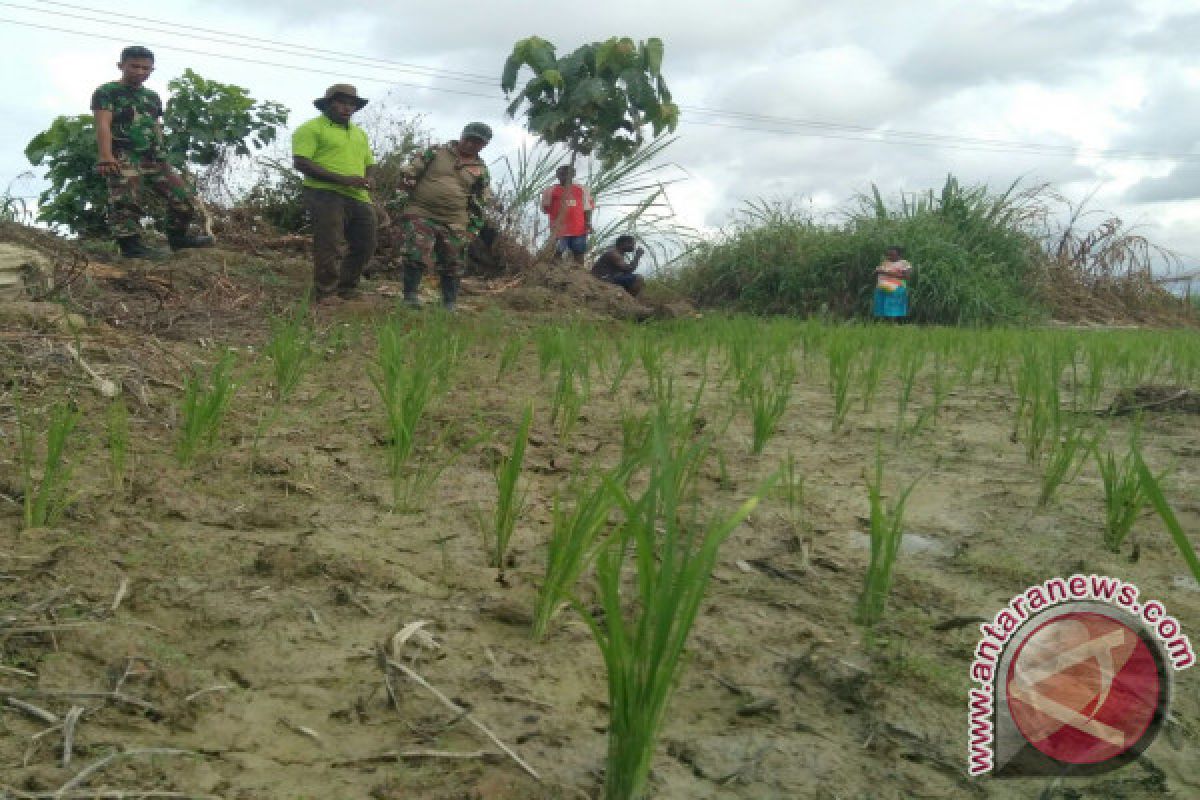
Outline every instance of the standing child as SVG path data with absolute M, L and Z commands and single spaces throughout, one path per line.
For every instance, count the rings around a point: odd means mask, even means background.
M 106 83 L 95 89 L 90 105 L 94 116 L 98 151 L 97 173 L 107 178 L 109 198 L 108 223 L 124 257 L 145 258 L 154 255 L 140 240 L 141 220 L 146 214 L 139 197 L 145 188 L 161 196 L 167 204 L 166 234 L 172 250 L 213 245 L 213 237 L 188 235 L 188 228 L 198 210 L 194 191 L 165 160 L 165 148 L 160 121 L 164 109 L 158 94 L 143 86 L 154 68 L 154 54 L 145 47 L 133 46 L 124 49 L 117 65 L 122 74 L 120 80 Z
M 913 269 L 910 263 L 904 259 L 904 252 L 902 247 L 888 247 L 884 260 L 875 272 L 877 283 L 874 293 L 873 316 L 878 319 L 899 320 L 908 316 L 908 301 L 907 284 Z

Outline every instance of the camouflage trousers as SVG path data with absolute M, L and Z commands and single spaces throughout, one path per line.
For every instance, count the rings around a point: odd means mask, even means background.
M 185 233 L 190 223 L 197 213 L 195 193 L 174 168 L 164 162 L 134 162 L 124 155 L 119 155 L 119 174 L 107 176 L 109 202 L 108 211 L 109 228 L 114 237 L 119 238 L 138 235 L 141 231 L 140 219 L 148 215 L 142 203 L 142 192 L 149 191 L 161 197 L 167 205 L 166 229 L 168 233 Z
M 398 256 L 406 267 L 419 267 L 425 270 L 436 268 L 439 273 L 447 276 L 460 277 L 465 273 L 467 249 L 472 238 L 470 234 L 463 230 L 456 229 L 432 219 L 403 213 L 393 223 L 393 253 Z

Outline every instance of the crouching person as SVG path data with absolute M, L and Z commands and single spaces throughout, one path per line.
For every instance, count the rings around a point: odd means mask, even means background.
M 212 236 L 188 234 L 188 230 L 200 207 L 194 191 L 173 167 L 165 161 L 165 146 L 161 125 L 163 106 L 158 94 L 144 85 L 154 68 L 154 54 L 145 47 L 132 46 L 124 49 L 117 65 L 122 78 L 99 86 L 92 95 L 91 108 L 94 117 L 98 154 L 96 172 L 106 178 L 109 198 L 108 225 L 124 257 L 146 258 L 159 255 L 144 245 L 140 237 L 141 219 L 147 215 L 141 201 L 143 190 L 161 195 L 168 208 L 165 229 L 171 250 L 212 246 Z
M 595 261 L 591 271 L 593 276 L 603 281 L 612 283 L 622 287 L 632 296 L 637 297 L 644 287 L 644 279 L 639 275 L 635 274 L 644 252 L 643 248 L 636 246 L 636 238 L 630 235 L 622 235 L 617 238 L 613 246 L 605 250 Z

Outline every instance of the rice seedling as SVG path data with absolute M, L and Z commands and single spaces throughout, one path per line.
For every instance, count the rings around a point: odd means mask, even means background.
M 686 488 L 709 443 L 675 440 L 676 423 L 660 408 L 654 415 L 645 465 L 648 472 L 646 489 L 634 500 L 623 487 L 614 487 L 626 519 L 596 558 L 598 595 L 605 614 L 601 623 L 575 598 L 572 604 L 588 625 L 606 665 L 610 714 L 604 796 L 609 800 L 634 800 L 643 796 L 656 743 L 679 672 L 687 639 L 699 610 L 722 542 L 755 508 L 759 495 L 753 496 L 733 513 L 701 526 L 689 515 Z M 622 594 L 622 571 L 630 552 L 634 553 L 635 573 L 632 604 Z
M 185 381 L 185 392 L 181 410 L 180 436 L 176 448 L 177 460 L 184 466 L 192 464 L 201 451 L 211 451 L 216 445 L 220 428 L 236 389 L 231 372 L 237 359 L 233 351 L 226 351 L 214 365 L 206 381 L 198 367 Z
M 504 584 L 504 572 L 509 543 L 515 530 L 517 519 L 525 509 L 525 496 L 518 486 L 533 417 L 532 405 L 526 407 L 509 455 L 499 462 L 495 475 L 498 496 L 493 521 L 493 540 L 494 545 L 493 564 L 498 570 L 498 581 Z
M 1133 442 L 1129 452 L 1120 460 L 1110 449 L 1102 455 L 1097 447 L 1093 451 L 1105 493 L 1105 525 L 1103 537 L 1104 544 L 1110 552 L 1119 553 L 1122 546 L 1137 518 L 1148 502 L 1144 487 L 1136 467 L 1136 442 Z
M 1063 484 L 1071 482 L 1077 475 L 1088 453 L 1092 450 L 1095 440 L 1089 441 L 1087 432 L 1082 426 L 1070 425 L 1064 434 L 1056 437 L 1053 444 L 1042 465 L 1041 488 L 1037 503 L 1038 507 L 1045 507 Z
M 789 352 L 784 352 L 771 359 L 769 365 L 763 369 L 756 370 L 754 379 L 743 389 L 750 411 L 752 426 L 752 454 L 761 454 L 767 442 L 774 432 L 787 409 L 795 376 L 795 366 Z
M 1138 452 L 1134 450 L 1134 456 L 1137 472 L 1142 483 L 1142 488 L 1146 496 L 1159 515 L 1196 581 L 1200 583 L 1200 558 L 1167 500 L 1162 491 L 1159 479 L 1155 477 Z
M 602 476 L 577 483 L 567 490 L 572 499 L 569 510 L 559 496 L 555 496 L 553 508 L 553 529 L 547 548 L 545 576 L 538 592 L 531 635 L 536 641 L 544 638 L 551 618 L 570 594 L 582 574 L 593 562 L 597 554 L 600 535 L 617 503 L 611 485 L 620 485 L 620 471 L 615 471 L 616 477 Z
M 313 331 L 307 320 L 307 309 L 303 305 L 288 316 L 271 320 L 271 336 L 264 349 L 272 365 L 276 404 L 281 404 L 289 399 L 301 379 L 311 365 L 315 353 L 313 345 Z
M 849 389 L 851 384 L 857 343 L 840 330 L 835 332 L 829 344 L 828 358 L 829 384 L 834 406 L 832 430 L 836 431 L 842 426 L 849 409 Z
M 917 376 L 923 367 L 926 356 L 926 351 L 915 343 L 911 342 L 901 353 L 899 361 L 899 371 L 900 385 L 897 394 L 896 426 L 895 437 L 897 441 L 901 439 L 905 429 L 905 417 L 912 395 Z
M 908 432 L 913 435 L 917 434 L 930 424 L 935 421 L 951 390 L 950 382 L 946 367 L 946 358 L 940 353 L 936 353 L 934 359 L 933 380 L 932 380 L 930 401 L 920 412 Z
M 779 486 L 787 511 L 787 520 L 791 529 L 795 531 L 800 529 L 803 510 L 805 482 L 805 476 L 797 474 L 796 463 L 793 453 L 789 451 L 780 471 Z
M 412 493 L 408 490 L 406 469 L 412 457 L 416 442 L 417 426 L 433 396 L 438 373 L 443 368 L 437 357 L 413 348 L 413 341 L 393 322 L 382 326 L 377 330 L 378 348 L 375 362 L 369 369 L 369 375 L 383 405 L 387 436 L 387 455 L 388 471 L 393 483 L 393 507 L 397 509 L 408 505 Z
M 507 342 L 498 359 L 495 381 L 499 383 L 503 378 L 510 377 L 525 346 L 526 342 L 524 337 L 519 336 L 511 339 Z
M 874 477 L 866 477 L 870 512 L 869 521 L 870 557 L 863 590 L 858 601 L 856 618 L 859 624 L 869 628 L 877 624 L 882 617 L 893 579 L 895 562 L 898 556 L 903 535 L 903 519 L 906 503 L 917 482 L 913 482 L 893 503 L 885 503 L 883 496 L 884 465 L 881 451 L 877 449 L 875 458 Z
M 109 470 L 113 488 L 117 493 L 123 492 L 130 436 L 128 410 L 122 399 L 118 398 L 110 404 L 107 411 L 106 440 L 109 457 Z
M 36 441 L 39 437 L 18 403 L 16 407 L 19 457 L 23 483 L 23 521 L 25 529 L 44 527 L 55 523 L 68 505 L 72 466 L 68 458 L 68 444 L 80 417 L 80 412 L 65 403 L 59 403 L 51 409 L 45 432 L 45 452 L 39 468 Z
M 862 411 L 865 413 L 869 411 L 876 395 L 881 381 L 884 364 L 886 360 L 885 342 L 877 339 L 871 347 L 869 356 L 862 371 L 863 393 Z
M 623 336 L 615 339 L 616 352 L 611 372 L 608 391 L 610 395 L 615 396 L 619 390 L 637 358 L 642 345 L 640 338 L 632 336 Z

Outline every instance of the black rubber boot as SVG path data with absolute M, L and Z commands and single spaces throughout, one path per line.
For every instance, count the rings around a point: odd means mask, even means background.
M 444 310 L 453 313 L 456 309 L 456 304 L 459 287 L 459 280 L 456 276 L 440 275 L 440 284 Z
M 402 280 L 404 303 L 408 306 L 414 308 L 419 308 L 421 304 L 419 297 L 419 290 L 424 270 L 419 267 L 414 267 L 406 265 L 403 270 L 403 275 Z
M 213 237 L 206 235 L 190 235 L 185 232 L 168 232 L 167 238 L 170 248 L 174 251 L 191 248 L 202 248 L 211 247 L 215 244 Z

